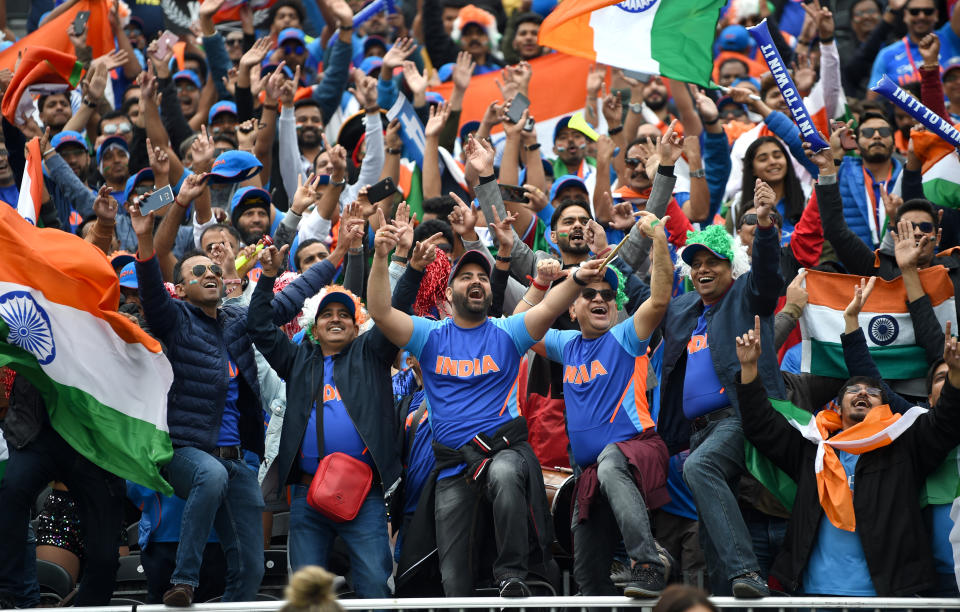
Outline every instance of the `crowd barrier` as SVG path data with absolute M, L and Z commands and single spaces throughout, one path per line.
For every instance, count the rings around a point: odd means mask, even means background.
M 651 610 L 655 600 L 635 600 L 624 597 L 588 597 L 559 596 L 555 597 L 534 597 L 523 599 L 506 599 L 495 597 L 381 599 L 342 599 L 338 601 L 345 610 L 486 610 L 493 612 L 504 610 L 536 610 L 540 611 L 581 610 L 601 608 L 608 610 Z M 913 610 L 960 610 L 960 599 L 904 598 L 789 597 L 773 597 L 756 600 L 746 600 L 729 597 L 715 597 L 710 599 L 719 609 L 734 608 L 744 610 L 779 610 L 785 612 L 796 610 L 861 610 L 865 609 L 906 611 Z M 191 612 L 275 612 L 285 605 L 281 600 L 256 602 L 196 604 L 187 610 Z M 84 608 L 85 612 L 169 612 L 173 609 L 160 605 L 115 605 L 111 606 Z

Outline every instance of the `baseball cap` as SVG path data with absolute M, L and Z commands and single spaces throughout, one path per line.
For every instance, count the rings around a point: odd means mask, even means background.
M 604 269 L 604 281 L 608 283 L 613 290 L 616 291 L 619 289 L 619 278 L 611 266 L 607 265 Z
M 87 150 L 87 143 L 83 136 L 78 132 L 70 130 L 64 130 L 54 136 L 49 143 L 57 150 L 59 150 L 61 145 L 74 144 L 78 145 Z
M 246 180 L 258 174 L 262 169 L 262 164 L 251 152 L 232 150 L 223 152 L 215 159 L 211 169 L 209 181 L 216 184 L 231 183 L 238 183 Z
M 425 95 L 428 104 L 435 104 L 442 105 L 445 101 L 442 95 L 436 92 L 427 91 Z
M 147 167 L 147 168 L 142 169 L 127 179 L 124 191 L 124 202 L 128 201 L 136 185 L 144 181 L 154 181 L 154 174 L 151 168 Z
M 382 58 L 374 56 L 366 57 L 360 64 L 358 68 L 360 71 L 369 76 L 372 71 L 382 68 L 383 62 Z
M 332 303 L 340 303 L 348 310 L 352 317 L 356 320 L 356 304 L 350 295 L 343 291 L 333 289 L 329 289 L 321 300 L 317 307 L 317 315 L 328 305 Z
M 117 250 L 110 257 L 110 262 L 118 276 L 121 269 L 128 264 L 136 261 L 135 256 L 125 250 Z
M 722 49 L 730 51 L 736 51 L 751 47 L 751 38 L 746 28 L 740 25 L 729 25 L 722 30 L 718 38 Z
M 136 265 L 134 261 L 129 263 L 125 264 L 118 275 L 120 287 L 123 287 L 133 289 L 138 289 L 138 281 L 136 271 Z
M 584 118 L 581 111 L 569 116 L 561 118 L 555 126 L 553 140 L 556 141 L 561 130 L 568 127 L 581 133 L 592 141 L 598 141 L 599 135 L 593 128 Z
M 305 44 L 305 38 L 304 33 L 301 29 L 291 27 L 281 30 L 277 38 L 278 46 L 283 44 L 286 40 L 296 40 L 302 44 Z
M 473 263 L 481 266 L 487 275 L 489 276 L 491 272 L 491 266 L 490 262 L 484 254 L 478 250 L 469 250 L 460 257 L 453 267 L 449 276 L 448 285 L 452 285 L 456 276 L 458 276 L 461 270 L 465 265 Z
M 383 48 L 386 53 L 389 47 L 386 41 L 383 37 L 375 35 L 368 35 L 363 44 L 363 52 L 365 56 L 374 47 L 378 46 Z
M 737 107 L 745 113 L 749 112 L 748 111 L 745 105 L 737 102 L 730 96 L 723 96 L 719 98 L 716 104 L 718 110 L 721 114 L 723 112 L 723 108 L 727 106 L 733 106 Z
M 704 250 L 708 251 L 720 259 L 729 260 L 726 256 L 701 243 L 693 243 L 685 246 L 681 252 L 681 257 L 688 265 L 692 265 L 693 257 L 699 252 Z
M 174 81 L 186 79 L 192 82 L 198 89 L 202 89 L 202 83 L 197 73 L 189 69 L 185 69 L 177 72 L 173 75 L 172 80 Z
M 580 187 L 584 192 L 589 195 L 589 191 L 584 180 L 576 175 L 569 175 L 569 174 L 557 178 L 551 187 L 549 194 L 549 202 L 552 203 L 555 199 L 559 191 L 565 187 L 574 186 Z
M 953 70 L 960 68 L 960 56 L 955 56 L 948 59 L 944 64 L 943 77 L 945 77 L 947 73 Z
M 469 134 L 478 131 L 481 125 L 479 121 L 468 121 L 463 124 L 460 129 L 459 134 L 460 139 L 461 143 L 465 143 Z
M 98 167 L 105 152 L 113 148 L 120 148 L 129 155 L 129 149 L 126 140 L 119 136 L 112 136 L 103 140 L 97 149 L 96 160 Z
M 264 208 L 269 214 L 270 210 L 271 200 L 269 193 L 263 189 L 251 186 L 247 186 L 237 190 L 234 195 L 231 201 L 231 222 L 235 228 L 239 219 L 246 210 L 257 207 Z
M 218 115 L 222 113 L 230 113 L 237 117 L 238 115 L 237 108 L 235 103 L 231 101 L 220 101 L 212 106 L 208 114 L 208 124 L 212 123 L 213 119 Z
M 746 76 L 748 77 L 742 77 L 737 79 L 733 82 L 733 86 L 739 86 L 743 83 L 749 83 L 755 87 L 758 92 L 762 90 L 762 86 L 760 80 L 754 77 Z

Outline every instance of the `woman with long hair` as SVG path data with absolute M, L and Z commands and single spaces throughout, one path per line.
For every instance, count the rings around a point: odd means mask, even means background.
M 748 148 L 744 156 L 742 186 L 740 197 L 732 211 L 732 219 L 734 226 L 739 226 L 740 216 L 752 206 L 756 181 L 758 177 L 772 187 L 777 197 L 777 210 L 783 220 L 781 243 L 785 245 L 789 243 L 795 223 L 799 221 L 805 205 L 805 196 L 785 145 L 778 138 L 771 136 L 764 136 L 756 139 Z

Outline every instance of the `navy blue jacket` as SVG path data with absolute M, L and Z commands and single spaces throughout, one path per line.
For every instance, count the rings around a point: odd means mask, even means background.
M 228 383 L 227 358 L 231 358 L 240 370 L 238 408 L 241 414 L 239 429 L 242 447 L 255 453 L 262 458 L 264 451 L 264 433 L 256 365 L 251 340 L 246 331 L 247 307 L 227 305 L 218 309 L 216 320 L 211 318 L 199 308 L 186 302 L 171 298 L 164 287 L 156 256 L 144 261 L 136 261 L 139 291 L 145 315 L 152 332 L 166 347 L 166 354 L 173 368 L 174 380 L 169 391 L 167 420 L 173 446 L 192 446 L 209 452 L 217 446 Z M 324 285 L 318 285 L 319 271 L 312 275 L 309 271 L 288 286 L 289 292 L 307 296 L 315 293 Z M 299 306 L 292 310 L 293 299 L 276 297 L 272 303 L 274 323 L 278 325 L 288 322 L 299 310 Z
M 740 367 L 735 348 L 735 337 L 753 328 L 755 314 L 761 316 L 762 353 L 759 365 L 760 377 L 772 398 L 785 399 L 786 393 L 774 344 L 774 314 L 784 280 L 780 268 L 780 243 L 775 227 L 757 229 L 752 252 L 752 269 L 736 279 L 726 293 L 707 314 L 707 335 L 714 368 L 734 407 L 739 407 L 734 382 Z M 690 424 L 683 412 L 683 393 L 688 341 L 705 307 L 698 293 L 692 290 L 672 300 L 664 320 L 664 352 L 661 382 L 661 405 L 657 429 L 672 455 L 689 447 Z

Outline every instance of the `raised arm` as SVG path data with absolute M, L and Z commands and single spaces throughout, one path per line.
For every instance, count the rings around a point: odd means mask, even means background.
M 527 312 L 524 319 L 526 329 L 532 338 L 539 341 L 544 335 L 559 315 L 567 309 L 579 293 L 581 287 L 603 279 L 603 260 L 595 259 L 586 262 L 570 274 L 567 279 L 553 287 L 542 301 Z
M 758 222 L 752 255 L 752 268 L 750 273 L 751 287 L 751 296 L 754 312 L 764 316 L 773 314 L 783 285 L 783 279 L 780 267 L 780 248 L 779 237 L 770 214 L 776 204 L 776 196 L 772 188 L 761 180 L 757 179 L 754 199 L 757 211 Z
M 367 309 L 379 329 L 392 344 L 402 348 L 408 344 L 413 334 L 413 321 L 411 316 L 391 306 L 391 294 L 388 267 L 388 257 L 390 252 L 398 243 L 399 237 L 397 228 L 386 223 L 382 210 L 375 212 L 379 217 L 380 226 L 375 235 L 373 261 L 368 280 L 367 297 Z
M 673 286 L 673 263 L 670 254 L 665 231 L 665 219 L 661 221 L 654 214 L 644 211 L 642 221 L 639 225 L 642 232 L 653 240 L 650 290 L 652 294 L 637 309 L 633 316 L 634 324 L 637 335 L 640 339 L 648 338 L 660 323 L 669 305 Z

